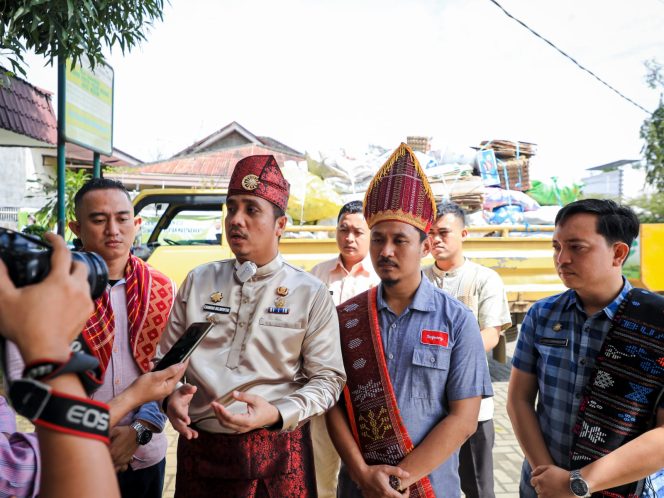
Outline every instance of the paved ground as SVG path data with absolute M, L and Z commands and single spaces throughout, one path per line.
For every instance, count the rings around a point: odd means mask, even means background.
M 507 389 L 507 384 L 510 369 L 509 364 L 514 343 L 510 343 L 508 347 L 508 364 L 500 364 L 490 359 L 490 368 L 495 394 L 495 415 L 494 419 L 496 434 L 496 443 L 494 449 L 494 468 L 496 498 L 518 498 L 518 486 L 521 464 L 523 455 L 515 438 L 505 408 Z M 169 425 L 167 430 L 169 441 L 164 492 L 163 498 L 173 498 L 175 484 L 177 435 Z M 19 420 L 19 430 L 32 431 L 31 424 L 26 420 Z

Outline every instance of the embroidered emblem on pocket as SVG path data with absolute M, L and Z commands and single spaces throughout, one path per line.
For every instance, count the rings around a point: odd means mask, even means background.
M 448 347 L 449 339 L 449 334 L 443 331 L 427 330 L 426 329 L 421 331 L 421 343 L 424 344 L 433 345 L 443 347 Z

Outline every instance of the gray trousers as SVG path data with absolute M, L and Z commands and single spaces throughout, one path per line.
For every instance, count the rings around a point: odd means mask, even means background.
M 495 437 L 493 418 L 486 421 L 478 422 L 478 427 L 476 432 L 461 446 L 459 454 L 459 473 L 461 484 L 461 489 L 467 498 L 494 498 L 493 460 L 492 453 Z

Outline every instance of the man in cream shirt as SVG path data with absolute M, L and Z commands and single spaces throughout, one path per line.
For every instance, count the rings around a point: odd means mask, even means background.
M 452 295 L 470 308 L 478 321 L 485 351 L 491 351 L 498 343 L 501 332 L 511 325 L 511 319 L 508 302 L 501 278 L 494 270 L 477 264 L 466 259 L 463 254 L 463 243 L 468 233 L 465 226 L 465 213 L 457 204 L 448 203 L 437 206 L 437 217 L 429 232 L 432 245 L 431 252 L 435 260 L 435 264 L 425 268 L 424 273 L 435 285 Z M 467 498 L 494 498 L 492 449 L 495 437 L 493 419 L 494 405 L 492 396 L 481 400 L 477 431 L 461 446 L 459 454 L 459 473 L 462 490 Z
M 186 376 L 188 382 L 163 402 L 169 419 L 180 434 L 175 497 L 240 496 L 315 496 L 316 492 L 308 419 L 324 412 L 337 401 L 345 382 L 334 303 L 324 285 L 310 275 L 286 263 L 278 252 L 278 241 L 285 228 L 289 186 L 272 156 L 250 156 L 237 163 L 229 183 L 225 235 L 236 258 L 200 266 L 189 274 L 178 295 L 160 346 L 160 355 L 168 350 L 192 322 L 203 322 L 210 313 L 215 325 L 191 357 Z
M 374 269 L 369 256 L 369 229 L 363 214 L 363 206 L 361 201 L 351 201 L 343 206 L 339 212 L 336 233 L 336 240 L 340 253 L 337 257 L 321 263 L 312 268 L 311 273 L 327 285 L 335 305 L 339 304 L 377 285 L 380 281 Z M 323 415 L 312 418 L 311 427 L 318 494 L 319 498 L 335 498 L 340 464 L 340 459 L 329 437 Z

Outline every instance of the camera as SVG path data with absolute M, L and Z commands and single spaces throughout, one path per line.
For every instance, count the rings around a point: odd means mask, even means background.
M 10 278 L 16 287 L 21 287 L 39 282 L 45 278 L 50 271 L 50 264 L 52 249 L 49 244 L 36 237 L 20 233 L 15 231 L 0 227 L 0 257 L 7 267 Z M 98 254 L 90 252 L 72 252 L 72 260 L 84 263 L 88 269 L 88 279 L 92 300 L 96 299 L 102 295 L 108 282 L 108 270 L 105 262 Z

